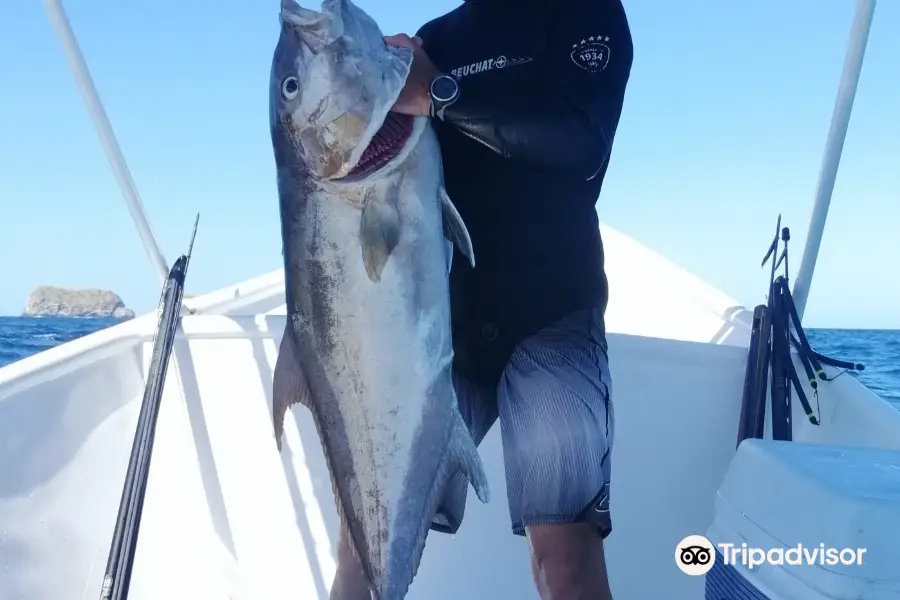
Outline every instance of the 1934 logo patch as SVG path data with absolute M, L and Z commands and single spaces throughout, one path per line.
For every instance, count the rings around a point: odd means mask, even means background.
M 574 64 L 583 69 L 592 73 L 596 73 L 605 69 L 609 61 L 610 50 L 607 44 L 609 36 L 591 36 L 573 44 L 570 56 Z

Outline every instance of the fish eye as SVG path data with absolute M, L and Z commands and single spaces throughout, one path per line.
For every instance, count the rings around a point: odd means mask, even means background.
M 283 80 L 281 88 L 284 99 L 290 100 L 294 99 L 297 95 L 299 91 L 299 84 L 297 78 L 293 76 L 289 76 Z

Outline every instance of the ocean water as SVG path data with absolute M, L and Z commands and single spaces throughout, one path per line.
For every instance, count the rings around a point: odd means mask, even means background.
M 0 317 L 0 367 L 50 348 L 109 327 L 117 323 L 116 319 L 109 318 L 9 317 Z
M 841 376 L 856 377 L 869 388 L 900 409 L 900 330 L 865 330 L 811 329 L 806 331 L 812 348 L 827 356 L 861 363 L 866 366 L 865 371 L 848 373 Z M 117 320 L 104 318 L 0 317 L 0 367 L 41 351 L 116 324 Z

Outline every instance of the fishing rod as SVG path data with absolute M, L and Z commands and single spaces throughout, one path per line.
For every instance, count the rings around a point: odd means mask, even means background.
M 770 273 L 767 298 L 769 305 L 757 305 L 754 311 L 745 377 L 738 434 L 738 443 L 749 437 L 762 439 L 765 430 L 767 377 L 769 373 L 768 366 L 770 360 L 773 314 L 771 300 L 774 296 L 774 287 L 776 264 L 773 259 Z M 775 234 L 761 263 L 761 269 L 777 253 L 781 223 L 781 213 L 777 219 Z
M 787 241 L 790 237 L 788 227 L 780 228 L 781 216 L 779 215 L 775 241 L 777 246 L 779 232 L 785 247 L 777 261 L 775 252 L 771 255 L 773 275 L 783 261 L 785 265 L 784 274 L 771 281 L 769 304 L 772 315 L 771 358 L 771 402 L 772 434 L 774 439 L 791 439 L 793 429 L 791 387 L 793 371 L 789 335 L 791 324 L 787 317 L 784 294 L 787 284 Z
M 190 260 L 199 222 L 199 213 L 195 221 L 187 253 L 176 260 L 163 286 L 160 298 L 160 316 L 154 338 L 152 356 L 133 443 L 99 600 L 127 600 L 140 525 L 160 404 L 178 321 L 181 311 L 185 278 Z
M 754 310 L 745 376 L 741 410 L 739 423 L 737 444 L 748 438 L 762 439 L 765 427 L 766 405 L 765 401 L 759 402 L 760 397 L 765 398 L 766 377 L 769 369 L 760 367 L 768 364 L 768 353 L 771 329 L 769 311 L 767 305 L 759 305 Z
M 762 439 L 764 435 L 767 397 L 771 399 L 772 439 L 792 441 L 793 428 L 792 389 L 811 425 L 820 426 L 820 414 L 813 410 L 794 363 L 792 353 L 793 348 L 810 385 L 818 408 L 818 381 L 829 381 L 848 371 L 863 371 L 866 367 L 859 363 L 831 358 L 813 350 L 801 323 L 799 312 L 790 289 L 788 275 L 788 242 L 790 238 L 789 227 L 782 228 L 779 214 L 775 236 L 762 262 L 762 268 L 771 257 L 772 263 L 767 304 L 757 306 L 754 312 L 745 378 L 737 444 L 748 438 Z M 843 369 L 837 376 L 828 378 L 822 365 Z M 779 239 L 785 243 L 780 257 L 776 260 Z M 784 275 L 775 275 L 782 263 L 784 267 Z M 767 387 L 767 380 L 771 380 L 771 387 Z

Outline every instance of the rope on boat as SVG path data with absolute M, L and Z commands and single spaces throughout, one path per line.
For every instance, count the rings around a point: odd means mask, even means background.
M 198 213 L 187 254 L 179 256 L 171 269 L 163 287 L 160 299 L 160 316 L 153 344 L 152 357 L 116 521 L 99 600 L 127 600 L 139 531 L 161 399 L 181 308 L 185 279 L 199 220 Z

